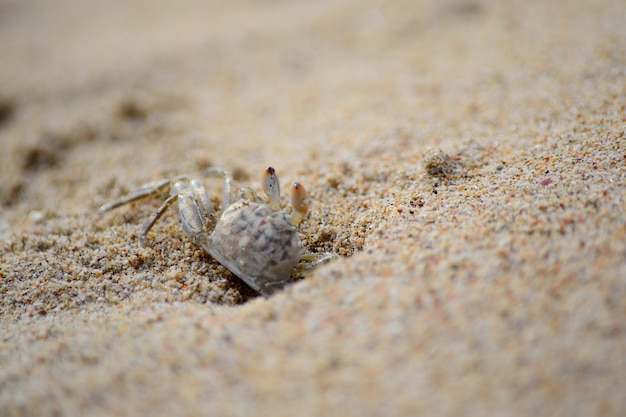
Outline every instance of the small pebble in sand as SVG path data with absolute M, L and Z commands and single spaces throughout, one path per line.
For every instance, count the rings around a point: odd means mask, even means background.
M 427 175 L 431 177 L 442 178 L 454 178 L 459 176 L 462 172 L 462 167 L 460 163 L 441 150 L 432 150 L 424 155 L 422 163 Z

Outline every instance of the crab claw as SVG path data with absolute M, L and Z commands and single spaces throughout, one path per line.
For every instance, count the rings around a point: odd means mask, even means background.
M 307 213 L 309 209 L 309 199 L 308 194 L 305 189 L 303 185 L 297 182 L 293 182 L 291 189 L 291 204 L 293 208 L 289 218 L 289 223 L 295 226 L 299 224 Z
M 280 200 L 280 188 L 278 176 L 276 174 L 274 168 L 269 167 L 265 170 L 262 181 L 262 185 L 264 193 L 268 196 L 269 201 L 269 205 L 271 209 L 276 211 L 281 209 Z

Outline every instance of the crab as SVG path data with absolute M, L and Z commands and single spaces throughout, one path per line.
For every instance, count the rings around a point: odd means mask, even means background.
M 123 205 L 145 198 L 168 192 L 169 196 L 150 217 L 138 234 L 138 246 L 143 246 L 148 233 L 156 222 L 173 205 L 182 231 L 216 260 L 256 291 L 266 297 L 293 281 L 291 274 L 297 264 L 304 259 L 318 263 L 330 258 L 330 254 L 305 254 L 305 249 L 298 235 L 297 227 L 309 210 L 309 198 L 304 186 L 297 182 L 291 185 L 291 203 L 292 209 L 290 213 L 281 208 L 279 179 L 274 169 L 270 166 L 263 172 L 262 187 L 268 201 L 263 200 L 248 186 L 241 188 L 237 199 L 233 201 L 231 172 L 220 168 L 211 168 L 206 171 L 207 175 L 223 177 L 221 209 L 216 212 L 202 181 L 184 176 L 159 180 L 145 184 L 138 189 L 112 202 L 100 207 L 98 212 L 102 213 Z

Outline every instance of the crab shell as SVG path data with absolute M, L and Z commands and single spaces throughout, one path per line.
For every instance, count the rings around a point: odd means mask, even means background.
M 292 281 L 291 273 L 305 252 L 295 226 L 289 223 L 288 214 L 283 211 L 274 211 L 266 204 L 241 199 L 224 211 L 211 234 L 200 238 L 198 242 L 210 255 L 255 290 L 265 296 L 270 295 Z M 202 241 L 209 238 L 209 242 Z

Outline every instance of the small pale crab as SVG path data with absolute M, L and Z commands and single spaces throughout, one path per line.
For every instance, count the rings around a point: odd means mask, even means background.
M 279 179 L 274 169 L 270 166 L 265 170 L 262 180 L 262 188 L 267 197 L 267 202 L 262 199 L 249 187 L 245 186 L 240 190 L 238 197 L 234 202 L 231 190 L 233 178 L 230 172 L 220 168 L 211 168 L 206 171 L 207 175 L 223 177 L 222 197 L 220 212 L 216 212 L 202 181 L 184 176 L 159 180 L 145 184 L 138 189 L 112 202 L 99 207 L 101 213 L 138 200 L 167 192 L 169 196 L 150 217 L 141 230 L 138 237 L 138 246 L 143 246 L 147 233 L 170 206 L 174 206 L 182 232 L 204 249 L 215 259 L 252 288 L 264 296 L 269 296 L 292 281 L 291 272 L 301 260 L 313 261 L 314 265 L 332 257 L 330 253 L 306 254 L 296 228 L 309 210 L 309 197 L 304 187 L 296 181 L 291 185 L 291 213 L 281 209 Z

